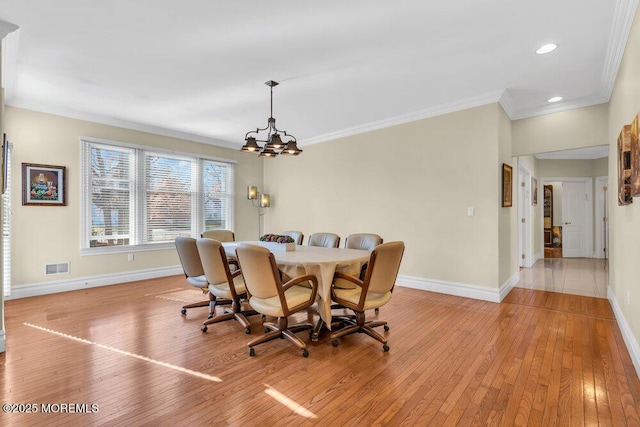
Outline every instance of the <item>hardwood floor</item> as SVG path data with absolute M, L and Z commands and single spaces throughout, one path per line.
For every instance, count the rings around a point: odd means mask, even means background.
M 397 287 L 390 303 L 381 309 L 380 317 L 389 321 L 389 353 L 383 352 L 380 343 L 360 333 L 343 338 L 337 348 L 332 347 L 326 333 L 309 347 L 308 359 L 284 339 L 257 346 L 255 357 L 248 357 L 246 345 L 250 338 L 262 332 L 259 315 L 250 317 L 253 335 L 247 336 L 235 320 L 212 325 L 206 334 L 199 330 L 207 308 L 191 309 L 185 318 L 178 313 L 183 302 L 203 299 L 200 293 L 187 289 L 179 276 L 5 302 L 8 352 L 0 356 L 3 404 L 36 404 L 37 414 L 0 413 L 0 425 L 28 425 L 118 425 L 462 425 L 640 425 L 640 384 L 607 300 L 514 287 L 502 305 Z M 42 413 L 65 408 L 60 404 L 96 404 L 98 410 L 91 413 Z M 86 410 L 97 409 L 88 406 L 73 409 Z

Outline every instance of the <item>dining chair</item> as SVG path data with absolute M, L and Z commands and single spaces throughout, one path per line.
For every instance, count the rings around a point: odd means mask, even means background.
M 384 330 L 388 332 L 389 328 L 386 321 L 366 321 L 365 311 L 381 307 L 391 299 L 393 289 L 398 273 L 405 246 L 403 242 L 390 242 L 379 245 L 372 251 L 369 261 L 369 267 L 366 272 L 364 280 L 338 272 L 334 273 L 334 283 L 331 288 L 332 299 L 344 307 L 351 310 L 355 313 L 355 317 L 347 316 L 339 319 L 344 326 L 331 334 L 332 344 L 335 348 L 338 344 L 338 338 L 357 332 L 363 332 L 382 343 L 384 352 L 389 350 L 387 339 L 372 328 L 384 325 Z M 347 284 L 356 287 L 340 286 L 341 282 L 347 282 Z
M 354 249 L 358 249 L 371 251 L 377 246 L 383 242 L 382 237 L 376 234 L 367 233 L 350 234 L 345 240 L 345 248 Z
M 215 229 L 213 230 L 206 230 L 200 234 L 202 238 L 208 238 L 216 240 L 220 242 L 235 242 L 235 234 L 231 230 L 219 229 Z M 239 269 L 238 264 L 236 260 L 229 257 L 227 260 L 230 266 L 232 272 L 233 272 Z
M 195 239 L 189 237 L 179 236 L 175 238 L 175 244 L 178 255 L 188 284 L 194 287 L 201 289 L 203 293 L 208 294 L 208 284 L 199 255 Z M 209 306 L 209 318 L 213 317 L 214 313 L 214 305 L 210 299 L 202 301 L 184 305 L 181 310 L 181 315 L 187 315 L 187 309 L 193 308 Z M 226 300 L 219 303 L 230 303 L 230 301 Z
M 316 276 L 309 274 L 295 277 L 283 284 L 273 254 L 266 248 L 255 245 L 243 244 L 236 248 L 236 252 L 245 282 L 249 303 L 256 311 L 264 315 L 276 317 L 276 322 L 263 322 L 265 334 L 247 343 L 250 357 L 255 355 L 254 346 L 279 338 L 285 338 L 302 350 L 303 357 L 308 357 L 309 352 L 305 343 L 295 333 L 306 330 L 312 331 L 313 327 L 312 323 L 305 323 L 289 325 L 288 316 L 306 309 L 316 302 L 318 283 Z M 309 288 L 302 284 L 310 284 Z
M 309 236 L 308 246 L 327 247 L 332 248 L 339 248 L 340 237 L 336 234 L 332 233 L 314 233 Z
M 231 230 L 219 229 L 213 230 L 207 230 L 201 233 L 201 237 L 208 238 L 216 240 L 220 242 L 235 242 L 235 234 Z
M 291 237 L 295 241 L 296 245 L 302 245 L 304 237 L 303 233 L 299 231 L 284 231 L 278 234 L 282 235 L 286 235 Z
M 226 307 L 222 315 L 215 315 L 203 322 L 202 332 L 207 332 L 208 325 L 219 322 L 234 319 L 238 321 L 245 329 L 246 334 L 251 334 L 250 324 L 245 316 L 257 314 L 255 310 L 242 310 L 242 302 L 241 297 L 246 296 L 246 289 L 240 269 L 232 273 L 231 272 L 223 246 L 219 241 L 207 238 L 199 238 L 197 241 L 197 247 L 202 263 L 204 274 L 208 283 L 208 290 L 210 295 L 212 295 L 212 306 L 214 309 L 218 298 L 231 300 L 231 308 Z
M 352 249 L 356 249 L 372 251 L 376 246 L 383 243 L 382 237 L 376 234 L 367 233 L 350 234 L 345 240 L 345 248 Z M 361 266 L 360 279 L 363 280 L 364 278 L 365 272 L 368 266 L 368 263 L 366 263 Z

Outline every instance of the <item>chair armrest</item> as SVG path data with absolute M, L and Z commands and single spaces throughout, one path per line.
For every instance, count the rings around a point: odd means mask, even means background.
M 315 301 L 317 294 L 318 282 L 316 277 L 311 274 L 299 276 L 292 279 L 283 284 L 283 292 L 286 292 L 286 290 L 296 285 L 306 281 L 310 281 L 312 285 L 312 297 L 311 299 Z
M 335 272 L 334 275 L 333 279 L 342 279 L 350 282 L 357 286 L 362 288 L 363 284 L 363 283 L 359 278 L 340 272 Z

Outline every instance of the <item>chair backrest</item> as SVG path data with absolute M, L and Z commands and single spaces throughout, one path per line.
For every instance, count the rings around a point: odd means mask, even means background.
M 229 230 L 219 229 L 214 230 L 210 230 L 204 231 L 200 236 L 204 238 L 208 238 L 216 240 L 220 242 L 231 242 L 235 241 L 235 236 L 233 232 Z
M 279 233 L 281 235 L 285 235 L 289 236 L 293 239 L 297 245 L 302 245 L 303 240 L 304 236 L 302 232 L 298 231 L 286 231 Z
M 224 249 L 219 241 L 208 238 L 199 238 L 196 243 L 202 264 L 203 270 L 208 283 L 216 285 L 219 284 L 233 282 L 229 268 L 226 255 Z
M 363 284 L 363 291 L 383 294 L 393 289 L 397 277 L 405 246 L 402 241 L 381 244 L 374 249 L 371 255 Z
M 186 277 L 195 277 L 204 275 L 204 272 L 195 239 L 188 237 L 179 236 L 175 238 L 175 245 Z
M 279 296 L 282 304 L 283 297 L 282 286 L 278 269 L 273 255 L 268 249 L 256 245 L 246 244 L 241 244 L 236 249 L 236 255 L 239 262 L 247 291 L 250 296 L 254 296 L 261 299 Z
M 360 233 L 358 234 L 352 234 L 348 236 L 345 241 L 345 248 L 367 250 L 371 251 L 377 246 L 383 243 L 383 240 L 380 235 L 368 233 Z
M 332 233 L 314 233 L 309 236 L 308 246 L 314 246 L 334 248 L 338 248 L 340 240 L 340 236 L 336 234 Z

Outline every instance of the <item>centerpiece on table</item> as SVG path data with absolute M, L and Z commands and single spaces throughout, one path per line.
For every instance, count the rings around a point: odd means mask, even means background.
M 270 234 L 266 234 L 260 237 L 261 245 L 271 250 L 288 251 L 295 251 L 295 241 L 290 236 L 284 235 Z

